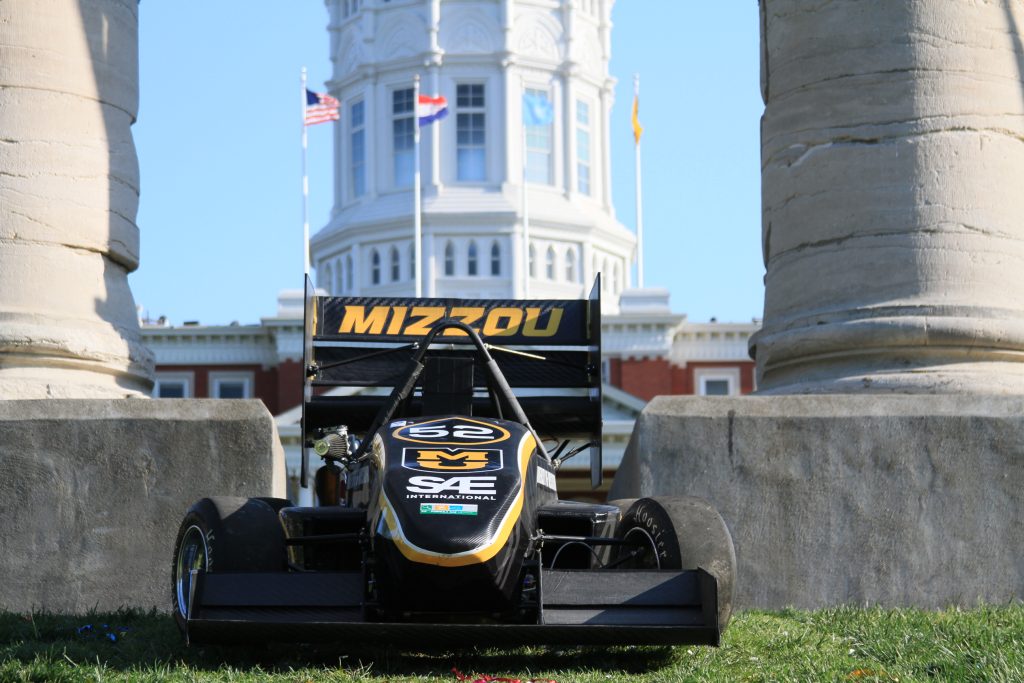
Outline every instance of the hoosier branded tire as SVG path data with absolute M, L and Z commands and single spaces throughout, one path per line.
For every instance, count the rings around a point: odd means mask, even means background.
M 635 499 L 625 510 L 616 533 L 618 538 L 630 541 L 630 546 L 619 546 L 618 566 L 623 568 L 666 569 L 686 570 L 700 568 L 715 576 L 718 586 L 718 618 L 720 631 L 724 632 L 731 616 L 736 567 L 735 552 L 730 532 L 720 514 L 704 500 L 692 497 L 656 497 Z M 620 505 L 631 501 L 614 501 Z
M 200 499 L 189 508 L 178 530 L 172 564 L 172 612 L 180 630 L 185 631 L 191 586 L 191 569 L 205 572 L 224 571 L 276 571 L 285 569 L 285 539 L 276 511 L 289 502 L 282 499 L 271 499 L 228 497 L 215 497 Z

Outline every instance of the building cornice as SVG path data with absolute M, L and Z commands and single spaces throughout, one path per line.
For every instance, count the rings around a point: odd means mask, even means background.
M 166 330 L 161 334 L 149 334 L 143 329 L 143 341 L 152 350 L 157 366 L 190 365 L 258 365 L 265 368 L 275 366 L 278 362 L 273 336 L 265 330 L 262 335 L 200 334 L 191 334 L 187 331 L 172 330 L 169 335 Z

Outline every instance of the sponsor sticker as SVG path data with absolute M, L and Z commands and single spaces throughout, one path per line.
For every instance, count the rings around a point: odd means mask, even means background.
M 414 476 L 409 478 L 406 489 L 409 493 L 420 494 L 435 494 L 492 496 L 496 494 L 495 484 L 497 477 L 493 476 L 453 477 L 448 478 L 427 476 Z
M 556 478 L 554 473 L 538 466 L 537 471 L 537 481 L 539 486 L 552 491 L 556 491 Z
M 420 514 L 451 515 L 464 515 L 477 516 L 479 507 L 475 504 L 456 504 L 434 503 L 420 503 Z
M 335 326 L 338 334 L 377 336 L 421 337 L 429 333 L 438 321 L 448 318 L 462 322 L 484 337 L 523 339 L 530 341 L 556 339 L 566 310 L 564 306 L 499 306 L 376 305 L 346 304 L 343 311 L 333 314 L 329 327 Z M 467 332 L 451 327 L 440 334 L 450 337 L 465 337 Z

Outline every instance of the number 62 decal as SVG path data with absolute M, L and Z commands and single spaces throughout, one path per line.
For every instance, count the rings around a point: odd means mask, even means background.
M 502 427 L 469 418 L 441 418 L 398 427 L 392 433 L 395 438 L 406 441 L 436 445 L 447 445 L 458 446 L 471 444 L 476 445 L 496 443 L 509 439 L 511 435 L 509 431 Z

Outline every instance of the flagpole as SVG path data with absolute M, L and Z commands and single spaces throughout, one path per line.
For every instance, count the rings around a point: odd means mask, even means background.
M 414 78 L 413 115 L 414 133 L 414 186 L 413 190 L 414 198 L 414 268 L 415 294 L 417 298 L 422 297 L 422 279 L 421 275 L 422 245 L 421 196 L 420 146 L 419 103 L 420 77 L 417 73 Z
M 641 165 L 641 154 L 640 139 L 636 136 L 635 143 L 635 191 L 637 246 L 637 274 L 638 288 L 644 288 L 643 230 L 642 188 Z M 638 103 L 640 74 L 634 74 L 634 104 Z
M 527 127 L 525 121 L 525 112 L 521 115 L 522 137 L 522 195 L 524 268 L 523 298 L 530 298 L 530 276 L 529 211 L 527 177 L 528 150 L 527 145 Z M 524 96 L 526 91 L 525 86 L 525 79 L 521 78 L 521 88 L 520 101 L 521 107 L 525 107 Z
M 308 144 L 307 139 L 306 111 L 307 101 L 307 69 L 303 66 L 301 72 L 302 120 L 302 182 L 303 204 L 303 248 L 304 274 L 308 277 L 310 273 L 309 241 L 308 194 L 307 153 Z
M 636 157 L 636 184 L 637 224 L 637 287 L 643 290 L 643 194 L 641 189 L 643 182 L 640 172 L 640 138 L 634 130 Z M 635 109 L 640 99 L 640 74 L 633 74 L 633 104 Z M 633 120 L 635 126 L 637 120 L 634 108 Z

